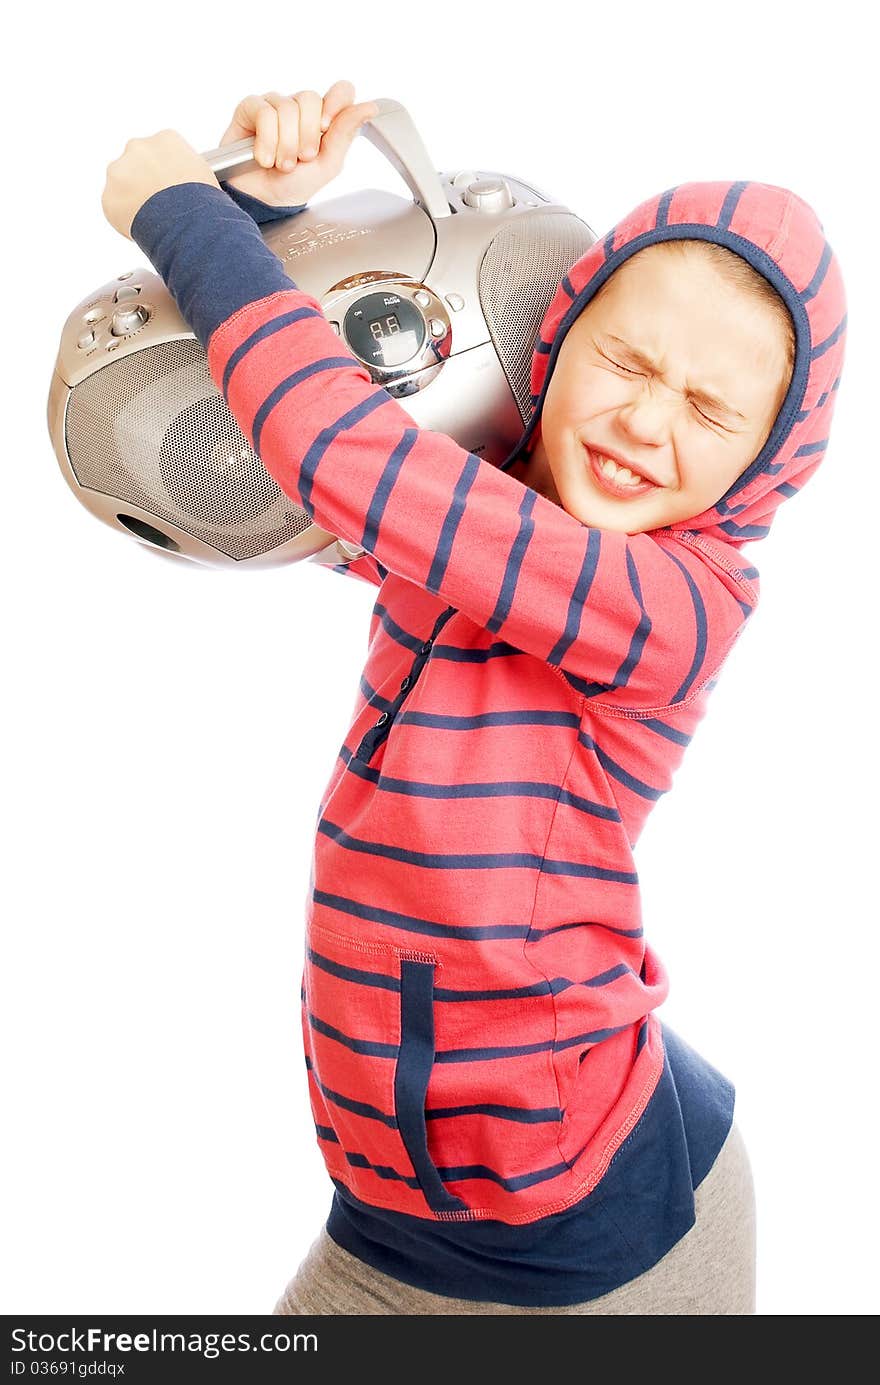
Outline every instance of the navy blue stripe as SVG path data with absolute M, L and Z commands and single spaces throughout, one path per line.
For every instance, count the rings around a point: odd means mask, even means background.
M 319 1138 L 328 1141 L 338 1144 L 341 1143 L 337 1134 L 331 1127 L 324 1126 L 314 1120 L 314 1126 Z
M 602 768 L 614 779 L 639 796 L 652 801 L 659 799 L 668 790 L 655 787 L 641 780 L 627 770 L 603 750 L 601 746 L 583 731 L 579 736 L 579 740 L 593 750 Z
M 434 658 L 440 658 L 463 664 L 483 664 L 494 658 L 530 658 L 528 654 L 504 640 L 497 640 L 485 648 L 464 648 L 453 644 L 435 645 Z
M 529 542 L 534 532 L 535 524 L 531 516 L 538 494 L 526 486 L 519 508 L 520 525 L 507 557 L 503 579 L 493 612 L 484 628 L 495 634 L 509 615 L 516 593 L 516 583 Z
M 440 592 L 450 557 L 455 536 L 466 510 L 468 494 L 477 478 L 481 463 L 473 453 L 468 452 L 463 468 L 454 487 L 452 499 L 444 519 L 431 565 L 425 580 L 425 585 L 428 590 L 436 594 Z
M 769 531 L 769 526 L 755 525 L 738 525 L 732 521 L 724 521 L 719 523 L 719 527 L 734 537 L 743 538 L 759 538 L 765 536 Z
M 375 1120 L 392 1129 L 397 1129 L 398 1123 L 393 1115 L 384 1112 L 371 1104 L 350 1098 L 325 1085 L 318 1077 L 313 1064 L 307 1058 L 307 1068 L 312 1073 L 312 1078 L 324 1097 L 332 1104 L 363 1117 Z
M 815 296 L 824 280 L 832 257 L 832 251 L 830 245 L 826 242 L 818 265 L 811 281 L 801 292 L 800 297 L 805 304 Z
M 394 641 L 413 653 L 417 652 L 425 641 L 424 635 L 417 634 L 406 630 L 397 623 L 386 607 L 381 601 L 376 601 L 373 614 L 379 617 L 382 627 Z
M 626 686 L 630 676 L 637 666 L 643 652 L 646 641 L 652 629 L 652 622 L 644 604 L 638 573 L 631 550 L 628 546 L 626 552 L 626 562 L 628 578 L 632 592 L 638 604 L 641 614 L 635 630 L 632 635 L 627 655 L 614 677 L 612 687 L 617 688 Z
M 806 443 L 797 449 L 793 456 L 797 457 L 814 454 L 824 451 L 827 447 L 829 439 L 827 437 L 810 443 Z
M 307 955 L 310 962 L 320 969 L 341 979 L 362 985 L 366 985 L 395 992 L 400 990 L 400 982 L 396 977 L 377 972 L 345 965 L 323 955 L 311 947 L 307 947 Z
M 396 1067 L 394 1084 L 395 1106 L 400 1134 L 427 1202 L 434 1211 L 466 1210 L 468 1205 L 445 1189 L 428 1151 L 425 1110 L 425 1096 L 434 1060 L 433 991 L 434 963 L 403 959 L 401 963 L 401 1038 L 399 1059 Z
M 438 1063 L 484 1061 L 531 1055 L 543 1052 L 558 1052 L 585 1043 L 599 1043 L 631 1026 L 627 1024 L 619 1026 L 591 1031 L 563 1039 L 549 1040 L 528 1044 L 501 1046 L 493 1046 L 440 1050 L 436 1052 L 434 1060 Z
M 621 822 L 620 811 L 612 804 L 605 805 L 567 791 L 560 792 L 557 785 L 538 781 L 478 782 L 453 785 L 443 785 L 403 779 L 388 775 L 381 769 L 359 761 L 344 745 L 338 754 L 348 761 L 350 770 L 368 782 L 373 782 L 377 790 L 419 798 L 442 800 L 521 797 L 556 801 L 593 817 L 616 822 Z M 385 700 L 377 698 L 374 705 L 381 709 Z
M 300 498 L 310 517 L 315 516 L 311 498 L 314 485 L 314 476 L 320 461 L 337 436 L 386 403 L 390 397 L 385 390 L 380 388 L 353 407 L 330 425 L 322 429 L 307 451 L 301 465 L 298 486 Z M 261 430 L 269 413 L 292 384 L 323 370 L 353 365 L 353 358 L 331 357 L 298 371 L 275 387 L 257 413 L 254 428 L 254 448 L 258 451 L 258 424 Z
M 311 1026 L 316 1032 L 332 1039 L 355 1052 L 373 1056 L 397 1058 L 399 1050 L 397 1045 L 375 1041 L 355 1038 L 328 1024 L 307 1010 L 309 1022 Z
M 568 650 L 579 636 L 583 614 L 598 566 L 601 552 L 602 533 L 600 529 L 589 527 L 587 531 L 587 546 L 580 572 L 573 592 L 570 597 L 564 630 L 548 655 L 547 660 L 550 664 L 561 665 Z
M 427 1119 L 451 1118 L 471 1114 L 483 1114 L 520 1123 L 531 1124 L 560 1121 L 564 1115 L 559 1107 L 541 1108 L 527 1108 L 513 1107 L 490 1103 L 477 1103 L 475 1104 L 452 1107 L 427 1109 L 425 1113 Z
M 636 873 L 619 871 L 586 863 L 561 860 L 555 861 L 532 852 L 443 853 L 435 851 L 424 852 L 358 838 L 347 832 L 342 826 L 324 818 L 318 825 L 318 831 L 347 849 L 375 857 L 397 860 L 435 870 L 496 869 L 522 868 L 527 869 L 544 869 L 549 873 L 607 880 L 627 884 L 637 884 Z
M 359 541 L 361 545 L 371 551 L 376 547 L 378 540 L 378 532 L 387 503 L 407 456 L 413 448 L 418 436 L 418 429 L 406 429 L 385 464 L 369 504 L 363 534 Z
M 457 990 L 435 986 L 435 1001 L 460 1002 L 524 998 L 559 994 L 575 986 L 596 987 L 603 986 L 627 974 L 635 975 L 627 964 L 620 963 L 593 977 L 578 981 L 563 977 L 558 977 L 534 983 L 528 986 L 469 990 Z
M 571 1166 L 570 1161 L 563 1161 L 534 1172 L 512 1177 L 504 1177 L 494 1170 L 483 1164 L 441 1167 L 438 1173 L 448 1181 L 460 1181 L 474 1179 L 481 1179 L 491 1181 L 512 1192 L 552 1179 L 569 1170 Z
M 519 999 L 544 995 L 555 995 L 575 986 L 599 987 L 628 974 L 635 974 L 626 963 L 620 963 L 594 976 L 581 981 L 560 977 L 540 981 L 526 986 L 465 990 L 440 987 L 434 987 L 434 1002 L 465 1002 L 506 999 Z M 345 981 L 395 992 L 400 990 L 400 982 L 396 977 L 377 972 L 340 963 L 325 956 L 312 947 L 307 947 L 307 956 L 312 965 Z
M 657 718 L 643 718 L 640 723 L 666 739 L 686 747 L 690 743 L 692 736 L 680 731 Z
M 221 382 L 221 387 L 224 398 L 228 401 L 228 389 L 232 373 L 241 360 L 245 357 L 256 344 L 270 337 L 295 322 L 304 318 L 321 316 L 315 309 L 304 306 L 294 310 L 282 312 L 276 317 L 264 323 L 252 332 L 231 354 L 224 369 Z
M 614 935 L 630 938 L 642 937 L 643 928 L 625 929 L 600 920 L 578 920 L 550 926 L 544 929 L 516 924 L 503 924 L 467 926 L 444 924 L 384 909 L 316 888 L 311 895 L 314 901 L 351 917 L 377 922 L 392 928 L 415 934 L 477 942 L 499 938 L 539 940 L 557 932 L 580 927 L 602 927 Z
M 553 1039 L 527 1044 L 492 1046 L 439 1050 L 434 1055 L 434 1061 L 441 1063 L 493 1060 L 530 1055 L 543 1052 L 558 1052 L 585 1043 L 598 1044 L 630 1026 L 627 1024 L 583 1033 L 563 1039 Z M 356 1038 L 328 1025 L 307 1010 L 309 1025 L 317 1032 L 331 1037 L 354 1052 L 383 1057 L 397 1057 L 411 1041 L 406 1025 L 402 1023 L 400 1047 Z M 409 967 L 426 967 L 433 974 L 433 962 L 414 962 L 404 959 L 402 963 L 401 994 L 404 989 L 404 968 Z M 412 1003 L 406 1012 L 417 1021 L 417 1031 L 423 1041 L 422 1027 L 425 1017 L 418 1018 Z M 401 1118 L 400 1105 L 396 1103 L 398 1122 Z M 431 1021 L 433 1036 L 433 1009 Z
M 816 345 L 812 352 L 812 359 L 814 360 L 820 357 L 828 351 L 837 341 L 846 330 L 848 315 L 846 313 L 841 321 L 831 334 L 822 342 Z
M 675 186 L 666 190 L 659 199 L 657 213 L 655 219 L 655 227 L 665 227 L 668 223 L 668 215 L 671 202 L 678 186 Z
M 495 711 L 472 715 L 457 715 L 408 711 L 402 714 L 399 720 L 415 725 L 451 730 L 470 730 L 493 726 L 530 725 L 576 727 L 580 725 L 580 719 L 577 713 L 561 710 L 527 709 Z
M 699 588 L 684 563 L 671 552 L 667 552 L 667 556 L 679 567 L 690 590 L 693 604 L 696 623 L 696 645 L 690 670 L 671 700 L 672 705 L 685 698 L 703 666 L 708 645 L 708 622 L 704 603 Z
M 749 184 L 745 180 L 733 184 L 726 195 L 716 225 L 718 229 L 728 230 L 729 226 L 744 191 Z
M 384 1180 L 402 1182 L 411 1188 L 418 1189 L 420 1184 L 415 1176 L 404 1175 L 389 1166 L 378 1165 L 371 1162 L 364 1154 L 345 1150 L 340 1143 L 340 1148 L 347 1161 L 352 1167 L 369 1170 Z
M 477 942 L 499 938 L 520 939 L 530 936 L 528 924 L 505 924 L 464 926 L 443 924 L 366 904 L 315 888 L 312 893 L 315 902 L 351 916 L 380 923 L 404 931 L 423 935 Z

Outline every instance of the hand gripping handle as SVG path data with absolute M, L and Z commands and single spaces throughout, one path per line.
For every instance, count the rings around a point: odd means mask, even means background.
M 380 114 L 364 123 L 358 131 L 384 155 L 407 184 L 415 201 L 433 219 L 449 216 L 451 212 L 437 171 L 433 168 L 425 146 L 408 113 L 402 105 L 388 98 L 380 98 L 377 102 Z M 219 179 L 235 172 L 249 171 L 263 167 L 253 159 L 254 138 L 248 138 L 224 147 L 205 152 L 202 156 Z

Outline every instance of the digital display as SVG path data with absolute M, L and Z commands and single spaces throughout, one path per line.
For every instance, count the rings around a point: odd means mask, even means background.
M 368 364 L 386 368 L 401 366 L 418 355 L 426 339 L 427 329 L 423 316 L 411 301 L 391 291 L 372 292 L 357 300 L 347 311 L 343 326 L 344 336 L 354 353 Z
M 370 329 L 376 340 L 382 340 L 387 336 L 391 336 L 401 331 L 399 317 L 393 313 L 383 319 L 375 319 L 369 323 Z

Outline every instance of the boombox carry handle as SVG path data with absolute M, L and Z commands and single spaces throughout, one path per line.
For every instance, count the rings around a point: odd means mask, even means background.
M 448 216 L 451 212 L 437 171 L 433 168 L 425 146 L 409 114 L 401 104 L 388 98 L 379 98 L 376 103 L 380 108 L 378 116 L 364 123 L 359 132 L 383 154 L 405 181 L 415 201 L 434 220 Z M 252 157 L 254 142 L 252 137 L 208 152 L 202 155 L 218 178 L 262 167 Z

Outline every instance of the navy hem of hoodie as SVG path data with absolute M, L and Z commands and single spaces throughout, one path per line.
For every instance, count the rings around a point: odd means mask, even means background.
M 658 1084 L 636 1126 L 616 1152 L 598 1186 L 574 1206 L 523 1226 L 496 1221 L 440 1223 L 366 1204 L 334 1178 L 335 1190 L 326 1226 L 327 1234 L 342 1248 L 379 1271 L 419 1289 L 449 1297 L 527 1307 L 568 1307 L 610 1292 L 652 1268 L 695 1224 L 694 1191 L 712 1166 L 733 1124 L 735 1085 L 664 1023 L 664 1064 Z

